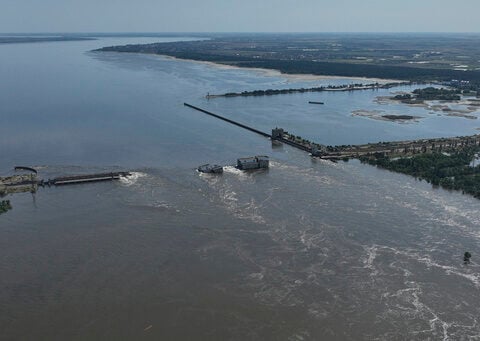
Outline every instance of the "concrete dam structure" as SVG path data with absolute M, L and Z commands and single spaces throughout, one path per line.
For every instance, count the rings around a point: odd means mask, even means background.
M 281 128 L 273 128 L 271 134 L 266 133 L 254 128 L 186 103 L 184 105 L 193 109 L 204 113 L 266 137 L 286 144 L 309 153 L 313 156 L 329 160 L 334 160 L 354 158 L 377 154 L 382 154 L 383 156 L 400 155 L 406 155 L 459 149 L 469 146 L 480 146 L 480 134 L 468 136 L 411 140 L 362 144 L 363 145 L 331 146 L 327 146 L 306 140 L 290 133 Z

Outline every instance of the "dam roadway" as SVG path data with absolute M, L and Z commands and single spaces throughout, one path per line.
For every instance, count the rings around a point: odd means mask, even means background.
M 333 160 L 353 158 L 357 158 L 364 156 L 381 154 L 385 156 L 400 155 L 408 155 L 431 152 L 438 151 L 436 152 L 455 150 L 470 146 L 480 146 L 480 134 L 468 136 L 449 137 L 425 139 L 372 143 L 357 145 L 328 146 L 305 140 L 287 132 L 280 128 L 276 128 L 272 130 L 272 134 L 265 133 L 257 129 L 227 118 L 187 103 L 184 103 L 185 106 L 253 132 L 276 141 L 284 143 L 296 148 L 310 153 L 314 156 L 329 160 Z
M 258 130 L 241 123 L 235 121 L 213 113 L 187 103 L 183 103 L 185 104 L 183 105 L 193 109 L 219 119 L 227 122 L 258 134 L 271 139 L 271 135 L 267 133 Z
M 267 138 L 285 143 L 290 145 L 296 148 L 309 152 L 312 150 L 311 146 L 303 145 L 293 140 L 286 139 L 282 136 L 272 136 L 272 135 L 254 128 L 238 122 L 208 111 L 192 105 L 187 103 L 183 104 L 188 107 L 211 116 L 227 122 L 245 129 L 253 132 Z

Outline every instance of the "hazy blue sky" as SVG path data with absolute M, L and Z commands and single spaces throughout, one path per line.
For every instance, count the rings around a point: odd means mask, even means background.
M 231 32 L 293 32 L 331 32 L 362 31 L 402 32 L 480 32 L 480 0 L 291 0 L 105 0 L 0 0 L 0 32 L 180 32 L 184 31 Z

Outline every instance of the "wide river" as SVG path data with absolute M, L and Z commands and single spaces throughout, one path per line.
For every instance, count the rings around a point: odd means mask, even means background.
M 333 145 L 416 138 L 475 134 L 480 124 L 477 120 L 433 114 L 423 108 L 377 103 L 374 98 L 410 88 L 371 91 L 316 93 L 277 96 L 204 99 L 207 93 L 348 83 L 356 80 L 337 79 L 305 80 L 250 70 L 241 70 L 147 55 L 89 52 L 102 46 L 172 40 L 168 38 L 103 38 L 90 41 L 0 45 L 0 175 L 12 174 L 14 165 L 37 166 L 41 178 L 100 171 L 133 170 L 133 177 L 117 182 L 40 189 L 36 194 L 25 193 L 9 196 L 14 209 L 0 216 L 0 340 L 454 340 L 479 338 L 480 330 L 480 201 L 457 192 L 448 192 L 408 176 L 387 172 L 355 161 L 334 163 L 315 159 L 292 147 L 273 145 L 269 140 L 183 106 L 186 101 L 267 131 L 276 126 L 318 142 Z M 229 166 L 221 176 L 199 175 L 194 169 L 202 163 L 234 164 L 237 156 L 270 155 L 270 170 L 244 174 Z M 417 122 L 402 124 L 351 115 L 354 110 L 381 110 L 392 114 L 405 113 L 424 117 Z M 465 251 L 472 252 L 472 264 L 464 266 L 462 256 Z M 309 100 L 325 101 L 325 106 L 309 105 Z

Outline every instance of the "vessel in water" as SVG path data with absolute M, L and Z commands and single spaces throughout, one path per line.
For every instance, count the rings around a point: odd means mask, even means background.
M 269 167 L 269 157 L 267 156 L 255 156 L 251 157 L 241 158 L 237 159 L 237 164 L 236 168 L 242 170 L 264 169 L 265 169 Z
M 198 167 L 197 170 L 202 173 L 213 173 L 218 174 L 223 173 L 223 167 L 219 165 L 218 165 L 205 164 Z

